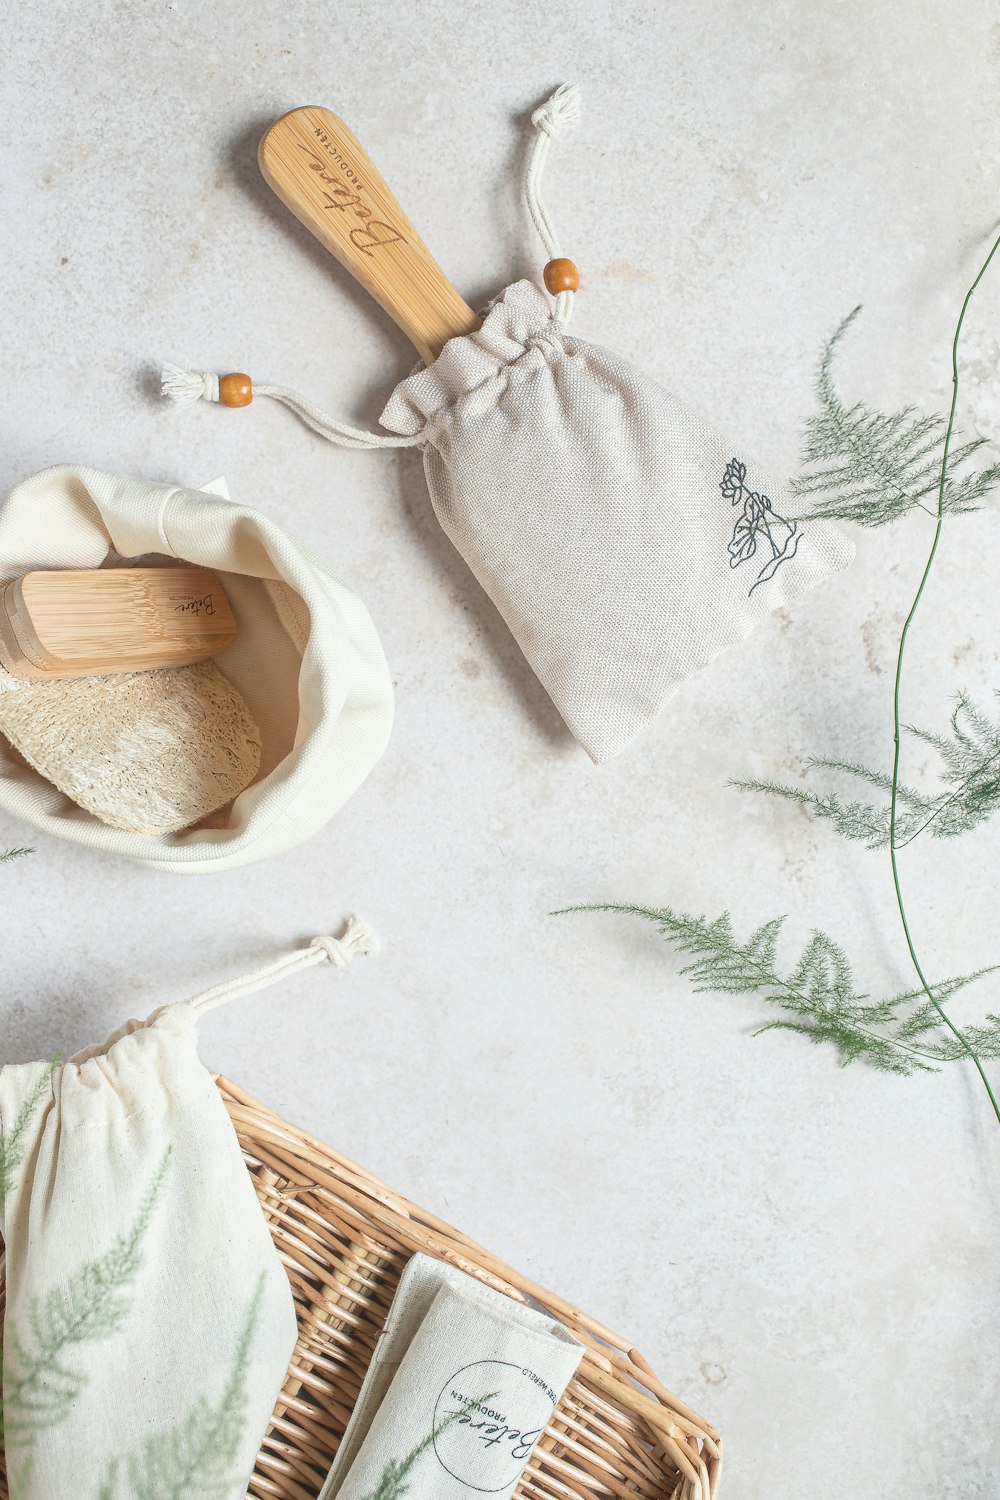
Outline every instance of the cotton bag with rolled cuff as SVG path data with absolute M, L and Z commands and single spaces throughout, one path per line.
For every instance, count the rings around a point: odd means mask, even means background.
M 325 936 L 240 980 L 222 984 L 195 999 L 161 1008 L 143 1022 L 129 1021 L 103 1043 L 61 1062 L 0 1067 L 0 1230 L 5 1248 L 6 1304 L 3 1323 L 2 1432 L 10 1500 L 156 1500 L 169 1495 L 242 1500 L 296 1342 L 296 1320 L 290 1286 L 245 1166 L 233 1124 L 197 1050 L 198 1021 L 205 1012 L 312 965 L 329 962 L 340 968 L 373 944 L 365 927 L 353 922 L 342 939 Z
M 457 296 L 346 126 L 326 110 L 300 109 L 276 123 L 261 142 L 261 166 L 272 188 L 408 332 L 426 364 L 397 387 L 381 417 L 394 439 L 347 428 L 282 386 L 259 386 L 333 442 L 356 447 L 416 446 L 422 450 L 431 500 L 440 522 L 501 614 L 577 740 L 598 763 L 614 756 L 648 724 L 684 679 L 750 633 L 758 621 L 851 560 L 853 547 L 831 523 L 798 519 L 790 492 L 702 417 L 618 355 L 567 334 L 578 273 L 562 253 L 541 198 L 541 173 L 551 140 L 578 118 L 578 91 L 563 86 L 531 117 L 538 134 L 525 180 L 528 206 L 548 254 L 544 292 L 527 280 L 510 286 L 479 319 Z M 178 399 L 230 399 L 217 379 L 169 368 L 163 390 Z M 241 405 L 251 394 L 248 378 L 226 377 L 239 386 Z
M 446 1263 L 418 1253 L 407 1263 L 334 1464 L 318 1500 L 363 1500 L 382 1492 L 388 1474 L 403 1479 L 408 1500 L 469 1500 L 475 1493 L 510 1496 L 583 1355 L 582 1345 L 557 1321 L 494 1290 Z
M 17 763 L 30 769 L 96 819 L 112 828 L 157 836 L 175 834 L 216 815 L 252 783 L 260 769 L 260 734 L 243 697 L 211 658 L 236 643 L 238 629 L 219 577 L 208 569 L 171 565 L 167 558 L 136 568 L 121 566 L 109 555 L 102 567 L 32 569 L 0 583 L 0 731 Z M 204 487 L 204 493 L 226 493 L 224 479 Z
M 21 682 L 0 674 L 0 730 L 21 749 L 20 758 L 0 746 L 0 808 L 43 831 L 176 873 L 203 873 L 249 863 L 292 847 L 321 828 L 371 771 L 389 740 L 393 711 L 392 681 L 374 624 L 361 601 L 328 567 L 258 511 L 209 492 L 62 465 L 42 472 L 18 485 L 0 511 L 0 584 L 39 569 L 99 569 L 142 558 L 144 564 L 180 561 L 213 571 L 221 581 L 238 629 L 215 659 L 185 668 L 98 678 Z

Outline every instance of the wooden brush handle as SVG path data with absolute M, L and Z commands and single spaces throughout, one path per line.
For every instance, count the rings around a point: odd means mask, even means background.
M 259 165 L 265 179 L 279 198 L 380 304 L 414 344 L 426 362 L 432 362 L 450 338 L 476 330 L 480 322 L 440 269 L 354 135 L 336 115 L 318 106 L 293 110 L 271 126 L 259 144 Z

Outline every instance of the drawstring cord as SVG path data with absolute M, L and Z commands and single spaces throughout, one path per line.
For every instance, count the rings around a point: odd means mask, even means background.
M 309 427 L 327 440 L 340 446 L 353 449 L 406 448 L 416 446 L 422 441 L 419 435 L 409 436 L 382 435 L 355 428 L 340 422 L 288 387 L 254 383 L 253 396 L 268 396 L 289 408 Z M 192 405 L 201 399 L 226 404 L 224 382 L 232 377 L 189 371 L 172 364 L 163 367 L 160 392 L 180 406 Z M 242 376 L 242 380 L 249 384 L 248 377 Z
M 580 90 L 578 85 L 561 85 L 549 99 L 532 114 L 531 122 L 537 133 L 530 155 L 524 182 L 525 199 L 532 221 L 550 261 L 561 258 L 562 253 L 555 227 L 542 199 L 541 191 L 545 165 L 553 139 L 564 131 L 576 127 L 580 116 Z M 567 290 L 555 295 L 555 316 L 561 323 L 567 323 L 571 315 L 574 292 Z
M 248 376 L 234 373 L 221 376 L 168 364 L 162 370 L 161 393 L 180 406 L 194 405 L 199 399 L 231 406 L 247 406 L 255 395 L 268 396 L 289 408 L 311 429 L 330 442 L 350 449 L 405 449 L 423 445 L 422 433 L 406 436 L 377 434 L 342 423 L 291 389 L 280 385 L 252 384 Z M 525 172 L 524 191 L 529 214 L 548 257 L 545 282 L 555 300 L 555 319 L 564 324 L 570 320 L 574 291 L 548 284 L 551 263 L 574 270 L 571 262 L 562 260 L 556 229 L 542 199 L 542 181 L 551 143 L 557 136 L 578 124 L 580 113 L 580 91 L 578 85 L 562 85 L 530 116 L 536 135 Z
M 198 1015 L 281 981 L 298 971 L 327 962 L 338 968 L 345 968 L 356 954 L 366 954 L 375 951 L 375 938 L 364 923 L 351 918 L 342 937 L 338 939 L 330 935 L 319 935 L 313 938 L 307 947 L 284 955 L 254 972 L 217 985 L 186 1003 L 188 1007 Z

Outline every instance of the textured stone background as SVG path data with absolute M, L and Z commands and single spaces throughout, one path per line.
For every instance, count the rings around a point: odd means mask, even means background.
M 814 751 L 888 761 L 892 646 L 928 540 L 924 520 L 860 538 L 858 564 L 688 684 L 642 743 L 601 771 L 575 749 L 494 613 L 434 523 L 415 456 L 335 452 L 264 401 L 246 413 L 170 410 L 153 395 L 163 358 L 294 384 L 348 419 L 370 423 L 413 357 L 400 334 L 295 225 L 257 178 L 255 146 L 265 124 L 295 104 L 326 102 L 351 122 L 452 277 L 474 304 L 542 262 L 518 195 L 526 112 L 564 78 L 586 87 L 582 128 L 551 158 L 549 202 L 587 280 L 574 328 L 631 356 L 787 471 L 794 467 L 818 348 L 846 310 L 867 304 L 839 365 L 842 387 L 879 402 L 946 402 L 950 324 L 1000 209 L 1000 22 L 988 0 L 936 3 L 561 5 L 502 3 L 157 5 L 28 3 L 7 18 L 3 95 L 2 486 L 59 460 L 196 484 L 225 472 L 232 491 L 311 541 L 368 602 L 399 686 L 397 731 L 383 764 L 321 837 L 273 863 L 194 882 L 148 872 L 50 840 L 1 878 L 4 915 L 3 1058 L 64 1053 L 361 911 L 383 935 L 383 955 L 343 976 L 317 971 L 205 1021 L 205 1061 L 633 1338 L 668 1382 L 723 1426 L 732 1500 L 985 1497 L 997 1494 L 996 1361 L 1000 1139 L 969 1072 L 893 1081 L 787 1036 L 750 1037 L 761 1007 L 745 1000 L 692 995 L 656 935 L 621 918 L 547 916 L 554 905 L 623 898 L 733 914 L 739 930 L 787 911 L 787 955 L 819 924 L 842 939 L 874 993 L 910 983 L 883 858 L 845 845 L 792 810 L 740 799 L 726 778 L 751 772 L 799 776 Z M 997 515 L 950 526 L 914 649 L 905 716 L 941 725 L 953 689 L 997 687 Z M 907 852 L 906 875 L 919 943 L 937 975 L 997 961 L 997 828 Z M 970 327 L 968 424 L 998 438 L 998 268 Z M 969 1018 L 997 1005 L 988 981 L 961 1003 Z

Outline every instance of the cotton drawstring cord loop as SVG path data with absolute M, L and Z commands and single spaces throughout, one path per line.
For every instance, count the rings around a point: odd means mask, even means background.
M 221 376 L 168 364 L 161 371 L 161 394 L 183 407 L 201 400 L 232 406 L 247 406 L 255 395 L 267 396 L 286 406 L 317 434 L 334 444 L 351 449 L 405 449 L 423 446 L 424 439 L 421 433 L 406 436 L 377 434 L 342 423 L 291 389 L 281 385 L 253 384 L 248 376 L 234 373 Z M 580 86 L 563 84 L 530 117 L 536 133 L 525 174 L 524 189 L 528 210 L 549 260 L 545 274 L 546 285 L 554 297 L 556 318 L 564 324 L 570 320 L 574 292 L 550 285 L 549 272 L 553 262 L 572 268 L 572 263 L 562 259 L 557 232 L 541 195 L 544 168 L 553 139 L 577 125 L 580 114 Z M 573 266 L 574 286 L 578 279 Z
M 530 117 L 537 134 L 529 158 L 524 184 L 525 199 L 533 223 L 550 261 L 561 258 L 562 252 L 554 224 L 542 198 L 542 184 L 545 166 L 553 139 L 567 130 L 574 129 L 580 120 L 580 86 L 563 84 Z M 557 319 L 568 323 L 573 305 L 573 291 L 562 291 L 555 298 Z
M 256 385 L 255 392 L 279 401 L 291 410 L 307 425 L 324 438 L 341 446 L 354 449 L 409 448 L 420 445 L 421 435 L 382 435 L 355 428 L 336 420 L 289 388 L 275 385 Z
M 306 425 L 330 442 L 353 449 L 404 448 L 417 446 L 421 440 L 420 435 L 408 436 L 383 435 L 352 427 L 335 419 L 317 406 L 289 388 L 277 385 L 253 384 L 253 394 L 272 398 L 292 410 Z M 182 407 L 192 405 L 199 400 L 225 403 L 218 376 L 203 372 L 191 371 L 169 363 L 163 369 L 161 379 L 161 393 Z
M 342 938 L 336 938 L 331 935 L 317 935 L 306 947 L 284 955 L 254 972 L 219 984 L 186 1003 L 198 1015 L 277 983 L 299 971 L 327 962 L 338 968 L 345 968 L 356 954 L 374 952 L 375 941 L 370 929 L 362 922 L 351 918 Z

